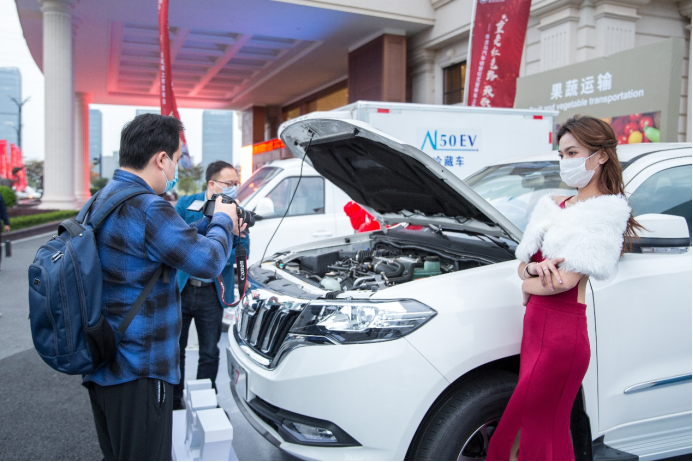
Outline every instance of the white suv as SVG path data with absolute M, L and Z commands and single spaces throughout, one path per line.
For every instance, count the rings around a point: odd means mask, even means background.
M 356 121 L 305 120 L 286 126 L 281 136 L 297 158 L 306 155 L 313 167 L 385 224 L 399 224 L 385 230 L 300 246 L 273 255 L 250 269 L 252 289 L 236 312 L 227 353 L 233 396 L 252 425 L 283 450 L 306 460 L 484 459 L 487 445 L 517 381 L 523 312 L 514 251 L 532 207 L 543 194 L 565 187 L 560 180 L 555 152 L 486 168 L 463 183 L 424 153 Z M 608 281 L 591 281 L 587 296 L 587 318 L 593 358 L 573 408 L 572 433 L 577 459 L 662 458 L 691 452 L 691 144 L 650 144 L 618 147 L 631 204 L 648 232 L 620 262 L 618 272 Z

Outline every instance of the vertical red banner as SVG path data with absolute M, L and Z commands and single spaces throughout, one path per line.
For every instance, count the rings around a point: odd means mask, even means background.
M 519 73 L 531 4 L 531 0 L 476 0 L 476 10 L 472 32 L 469 62 L 469 81 L 465 89 L 468 106 L 499 107 L 513 107 L 516 90 L 516 83 Z
M 0 140 L 0 177 L 9 178 L 9 165 L 7 155 L 7 140 Z
M 169 0 L 158 0 L 160 55 L 160 103 L 162 115 L 173 116 L 180 120 L 180 116 L 178 111 L 172 84 L 172 79 L 170 49 L 169 26 L 168 20 Z M 180 161 L 181 166 L 185 168 L 192 168 L 192 163 L 189 154 L 187 144 L 184 133 L 181 132 L 182 150 L 182 155 Z

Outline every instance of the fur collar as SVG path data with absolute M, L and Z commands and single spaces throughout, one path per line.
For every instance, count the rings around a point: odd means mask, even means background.
M 608 279 L 615 269 L 620 256 L 623 243 L 623 237 L 631 211 L 626 198 L 621 195 L 604 195 L 592 198 L 564 209 L 556 204 L 552 196 L 546 195 L 539 200 L 534 208 L 522 239 L 516 250 L 516 257 L 526 263 L 540 249 L 545 258 L 565 258 L 565 262 L 560 265 L 563 270 L 587 275 L 599 280 Z

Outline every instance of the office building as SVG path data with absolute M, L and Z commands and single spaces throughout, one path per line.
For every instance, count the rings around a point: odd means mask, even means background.
M 0 139 L 8 140 L 8 145 L 11 143 L 18 145 L 22 144 L 18 141 L 19 118 L 19 108 L 13 99 L 19 102 L 21 101 L 21 74 L 18 68 L 11 67 L 7 68 L 0 68 Z
M 99 159 L 102 155 L 102 114 L 100 110 L 94 109 L 89 109 L 89 155 L 92 162 Z M 101 170 L 100 164 L 95 167 L 95 172 L 100 172 Z
M 233 164 L 233 135 L 234 111 L 210 110 L 203 111 L 203 131 L 202 164 L 205 169 L 212 162 L 216 160 L 223 160 Z
M 115 170 L 119 168 L 119 151 L 114 151 L 112 156 L 102 156 L 102 177 L 111 179 Z

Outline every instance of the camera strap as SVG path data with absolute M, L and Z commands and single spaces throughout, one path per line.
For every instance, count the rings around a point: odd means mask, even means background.
M 243 245 L 238 245 L 235 251 L 236 269 L 236 273 L 239 295 L 239 299 L 232 303 L 226 303 L 225 298 L 226 287 L 220 274 L 217 279 L 220 285 L 221 291 L 221 299 L 224 305 L 228 307 L 234 307 L 238 305 L 244 296 L 247 282 L 247 253 Z

